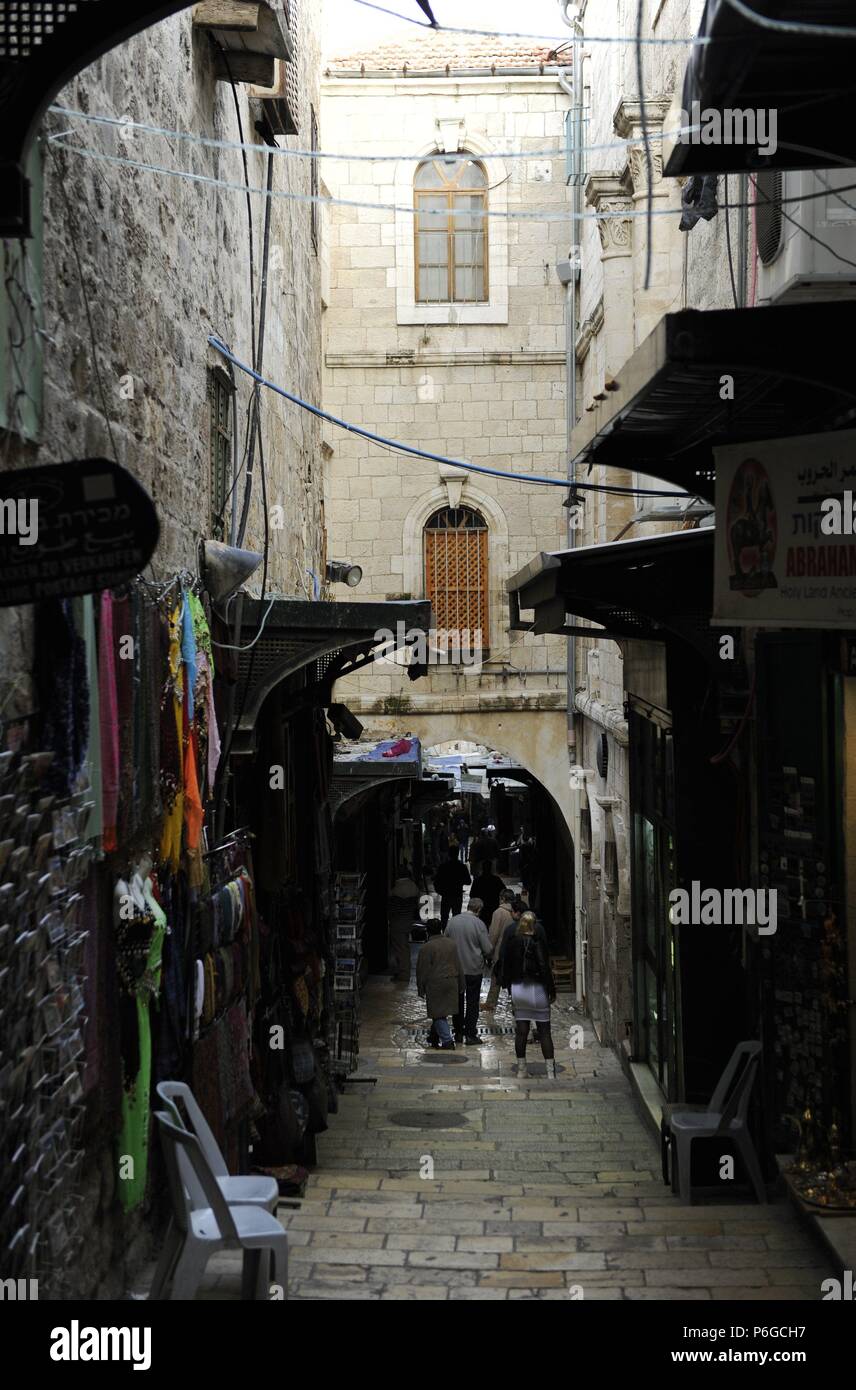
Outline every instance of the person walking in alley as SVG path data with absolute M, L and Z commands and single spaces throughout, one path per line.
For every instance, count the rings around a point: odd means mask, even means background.
M 455 822 L 455 831 L 458 844 L 458 850 L 460 859 L 465 863 L 468 858 L 468 854 L 470 831 L 469 821 L 465 815 L 461 812 L 458 816 Z
M 518 1078 L 527 1076 L 526 1051 L 530 1022 L 535 1022 L 548 1077 L 555 1080 L 556 1068 L 550 1024 L 550 1006 L 557 996 L 547 948 L 536 929 L 536 919 L 532 912 L 523 912 L 513 933 L 507 940 L 502 958 L 502 986 L 510 991 L 515 1019 L 515 1048 Z
M 458 859 L 456 849 L 450 847 L 447 851 L 445 858 L 433 876 L 434 890 L 439 893 L 441 898 L 441 926 L 444 930 L 450 916 L 461 912 L 464 886 L 472 881 L 465 863 Z
M 512 911 L 515 895 L 513 890 L 505 888 L 500 894 L 500 901 L 490 920 L 489 936 L 493 950 L 493 969 L 491 982 L 483 1010 L 491 1013 L 495 1011 L 501 986 L 501 979 L 499 961 L 501 944 L 506 930 L 515 923 L 516 919 Z
M 487 927 L 490 924 L 494 913 L 499 906 L 500 896 L 505 888 L 505 882 L 484 863 L 482 870 L 472 883 L 470 902 L 474 896 L 481 900 L 482 908 L 479 914 Z
M 427 1012 L 432 1021 L 429 1037 L 432 1045 L 444 1049 L 454 1049 L 455 1045 L 448 1020 L 449 1015 L 458 1015 L 460 998 L 465 989 L 465 977 L 456 942 L 442 934 L 440 919 L 434 918 L 427 922 L 428 941 L 420 948 L 416 964 L 416 980 L 419 997 L 425 999 Z
M 519 858 L 521 880 L 529 903 L 534 905 L 539 875 L 539 864 L 537 848 L 535 841 L 528 833 L 524 832 L 519 842 L 520 860 Z
M 484 923 L 478 914 L 482 908 L 481 900 L 470 898 L 468 910 L 452 917 L 446 930 L 446 936 L 455 942 L 465 978 L 464 996 L 460 1000 L 454 1022 L 456 1041 L 465 1041 L 471 1044 L 479 1044 L 481 1040 L 477 1033 L 481 983 L 485 965 L 492 955 L 491 943 Z
M 420 891 L 413 879 L 406 875 L 397 878 L 387 901 L 387 907 L 390 937 L 391 981 L 409 983 L 411 970 L 410 943 L 411 928 L 419 913 Z
M 479 834 L 473 842 L 470 858 L 470 867 L 473 874 L 491 873 L 495 869 L 500 853 L 500 847 L 496 835 L 496 827 L 492 824 L 488 824 Z

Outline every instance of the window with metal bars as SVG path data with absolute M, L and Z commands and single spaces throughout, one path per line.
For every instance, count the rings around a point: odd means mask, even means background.
M 415 237 L 414 241 L 416 301 L 420 303 L 483 303 L 489 300 L 487 242 L 488 179 L 484 166 L 465 153 L 433 157 L 418 164 L 414 179 Z
M 223 540 L 225 535 L 225 515 L 227 495 L 231 480 L 232 454 L 232 387 L 228 374 L 216 367 L 209 370 L 210 436 L 211 483 L 211 534 L 214 539 Z
M 468 507 L 450 507 L 436 511 L 425 524 L 424 532 L 425 591 L 432 604 L 436 647 L 448 653 L 480 652 L 483 658 L 489 650 L 488 527 L 480 513 Z

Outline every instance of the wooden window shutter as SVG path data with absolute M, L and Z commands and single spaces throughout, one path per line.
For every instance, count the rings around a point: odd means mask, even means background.
M 432 603 L 437 645 L 447 650 L 462 647 L 486 652 L 489 647 L 488 557 L 488 530 L 481 515 L 467 508 L 450 508 L 434 514 L 425 527 L 425 562 L 426 594 Z

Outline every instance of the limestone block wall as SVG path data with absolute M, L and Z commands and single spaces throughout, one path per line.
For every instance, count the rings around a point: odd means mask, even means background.
M 245 362 L 251 358 L 250 252 L 245 194 L 63 152 L 79 145 L 129 161 L 157 163 L 243 186 L 241 152 L 170 140 L 127 127 L 117 131 L 50 116 L 47 131 L 73 127 L 76 137 L 55 143 L 56 160 L 47 159 L 45 175 L 45 413 L 35 462 L 111 452 L 72 246 L 77 241 L 92 312 L 97 358 L 119 460 L 145 484 L 156 502 L 163 532 L 154 567 L 162 571 L 195 563 L 195 541 L 207 533 L 210 500 L 207 368 L 220 360 L 206 342 L 210 332 L 222 336 Z M 57 104 L 73 109 L 224 140 L 239 139 L 232 90 L 214 77 L 214 50 L 208 33 L 194 28 L 189 9 L 132 39 L 91 66 L 58 95 Z M 310 207 L 284 199 L 273 200 L 271 276 L 267 315 L 266 371 L 315 403 L 320 395 L 319 269 L 310 241 Z M 320 561 L 317 536 L 308 534 L 306 516 L 316 530 L 322 496 L 317 422 L 272 395 L 264 396 L 269 501 L 286 505 L 285 527 L 275 535 L 270 578 L 284 592 L 301 591 L 295 556 L 314 568 Z M 314 6 L 296 7 L 302 134 L 282 142 L 297 148 L 308 134 L 310 104 L 318 110 L 318 50 Z M 263 186 L 266 169 L 265 147 L 254 129 L 246 86 L 237 86 L 246 140 L 259 142 L 247 157 L 250 187 Z M 282 194 L 309 193 L 309 162 L 277 157 L 273 189 Z M 258 300 L 264 198 L 253 196 L 255 291 Z M 255 545 L 263 532 L 260 500 L 252 511 L 248 540 Z M 239 430 L 249 393 L 245 379 L 239 379 Z M 61 182 L 73 206 L 73 227 L 68 218 Z
M 485 306 L 429 306 L 414 304 L 412 216 L 384 208 L 334 206 L 329 223 L 330 297 L 324 325 L 324 397 L 326 408 L 368 429 L 430 452 L 517 474 L 565 477 L 564 302 L 554 267 L 570 245 L 569 223 L 538 218 L 489 221 L 490 302 Z M 478 508 L 489 526 L 490 661 L 477 676 L 438 666 L 414 684 L 397 668 L 376 667 L 337 686 L 337 696 L 357 708 L 459 709 L 491 703 L 506 707 L 540 694 L 547 708 L 565 700 L 566 644 L 558 639 L 508 631 L 506 580 L 539 551 L 560 548 L 566 536 L 562 491 L 460 472 L 426 460 L 406 458 L 334 429 L 324 435 L 329 448 L 327 510 L 331 554 L 355 561 L 365 570 L 359 597 L 423 596 L 423 526 L 434 510 L 458 503 Z M 323 130 L 329 149 L 378 156 L 366 162 L 325 161 L 324 178 L 333 196 L 349 200 L 412 207 L 416 159 L 381 160 L 380 155 L 436 153 L 440 139 L 479 155 L 532 150 L 534 159 L 487 160 L 492 212 L 564 211 L 567 201 L 562 144 L 566 96 L 553 76 L 477 78 L 348 78 L 327 74 L 322 91 Z
M 54 144 L 56 159 L 45 158 L 44 297 L 38 317 L 44 349 L 44 412 L 40 437 L 29 445 L 12 433 L 2 439 L 0 468 L 114 454 L 102 409 L 102 386 L 118 460 L 151 491 L 160 519 L 162 537 L 152 564 L 157 577 L 186 566 L 195 572 L 197 542 L 210 534 L 210 426 L 207 369 L 220 360 L 206 342 L 212 332 L 222 337 L 245 362 L 251 359 L 250 255 L 245 194 L 70 153 L 78 145 L 125 160 L 161 164 L 243 186 L 244 174 L 240 152 L 49 116 L 45 134 L 72 128 L 76 134 Z M 193 27 L 189 8 L 105 55 L 58 94 L 57 104 L 76 110 L 229 141 L 239 139 L 231 87 L 215 81 L 213 49 L 207 34 Z M 323 566 L 323 501 L 319 430 L 315 420 L 270 394 L 263 401 L 269 504 L 282 506 L 282 528 L 271 531 L 270 587 L 300 595 Z M 309 205 L 280 198 L 273 205 L 265 371 L 314 403 L 320 400 L 320 276 L 310 237 Z M 139 1216 L 124 1221 L 116 1203 L 111 1142 L 90 1154 L 85 1191 L 86 1210 L 98 1214 L 99 1232 L 78 1269 L 80 1297 L 120 1297 L 124 1275 L 146 1257 L 151 1238 Z M 4 717 L 31 710 L 32 609 L 3 609 L 0 619 Z M 308 143 L 310 105 L 319 110 L 317 6 L 295 5 L 302 131 L 283 142 L 298 149 Z M 309 192 L 308 162 L 277 157 L 273 187 L 284 194 Z M 261 549 L 264 534 L 258 471 L 246 545 Z M 264 201 L 253 195 L 255 294 L 258 299 Z M 263 186 L 266 161 L 261 146 L 247 155 L 249 184 Z M 237 87 L 246 140 L 256 139 L 246 87 Z M 74 250 L 81 261 L 96 343 L 92 348 Z M 249 386 L 239 377 L 238 429 L 242 440 Z

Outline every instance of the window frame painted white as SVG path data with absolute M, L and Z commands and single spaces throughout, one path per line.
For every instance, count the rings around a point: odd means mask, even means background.
M 484 303 L 421 304 L 415 297 L 415 220 L 413 212 L 415 164 L 413 160 L 400 161 L 396 166 L 395 189 L 395 271 L 397 324 L 403 325 L 508 324 L 508 276 L 507 170 L 502 159 L 491 158 L 484 163 L 488 174 L 488 210 L 487 263 L 489 299 Z M 489 142 L 464 130 L 459 141 L 459 152 L 481 159 L 494 153 Z M 446 152 L 436 137 L 411 153 L 426 159 Z

